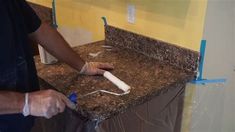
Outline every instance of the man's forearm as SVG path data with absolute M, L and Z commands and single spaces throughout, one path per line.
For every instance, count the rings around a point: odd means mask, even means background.
M 0 114 L 7 114 L 22 113 L 24 102 L 24 94 L 15 92 L 4 91 L 0 91 Z
M 85 61 L 74 51 L 72 49 L 69 45 L 60 34 L 60 33 L 49 25 L 44 23 L 43 23 L 36 32 L 33 33 L 29 35 L 30 39 L 34 40 L 35 41 L 41 45 L 48 51 L 57 58 L 62 61 L 68 64 L 72 67 L 80 71 L 82 67 L 85 63 Z

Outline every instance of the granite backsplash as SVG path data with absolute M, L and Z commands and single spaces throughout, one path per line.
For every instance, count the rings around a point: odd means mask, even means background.
M 106 26 L 105 27 L 105 40 L 106 44 L 111 45 L 119 46 L 133 50 L 162 62 L 168 64 L 178 67 L 178 68 L 192 72 L 196 72 L 198 66 L 199 58 L 199 53 L 195 51 L 181 47 L 165 42 L 147 37 L 121 29 L 108 25 Z

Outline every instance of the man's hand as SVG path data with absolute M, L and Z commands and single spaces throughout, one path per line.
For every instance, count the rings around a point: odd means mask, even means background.
M 75 69 L 82 72 L 79 73 L 87 75 L 102 75 L 104 72 L 104 70 L 109 70 L 113 69 L 113 66 L 111 64 L 105 63 L 92 62 L 88 63 L 85 64 L 85 61 L 81 58 L 79 54 L 78 54 L 74 51 L 60 34 L 58 31 L 53 28 L 48 24 L 47 23 L 43 23 L 38 29 L 38 30 L 30 34 L 29 37 L 32 41 L 34 41 L 38 43 L 42 46 L 50 53 L 61 61 L 65 62 L 66 63 Z
M 42 91 L 38 91 L 30 93 L 29 94 L 29 103 L 30 115 L 43 117 L 50 118 L 55 115 L 59 113 L 63 112 L 66 106 L 72 109 L 75 109 L 75 105 L 71 102 L 70 102 L 66 96 L 56 91 L 52 90 L 40 90 Z
M 82 68 L 80 72 L 80 74 L 91 75 L 104 75 L 102 74 L 106 71 L 104 70 L 110 70 L 114 69 L 114 66 L 113 65 L 108 63 L 92 62 L 87 62 Z

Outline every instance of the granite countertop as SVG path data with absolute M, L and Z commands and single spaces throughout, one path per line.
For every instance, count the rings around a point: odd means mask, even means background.
M 90 61 L 109 62 L 114 64 L 115 68 L 112 72 L 116 76 L 131 86 L 131 90 L 129 94 L 122 96 L 117 96 L 104 93 L 97 93 L 89 96 L 83 97 L 82 96 L 93 91 L 102 89 L 119 93 L 123 93 L 119 89 L 106 79 L 101 76 L 89 76 L 79 75 L 78 72 L 71 68 L 67 65 L 63 63 L 58 62 L 57 64 L 49 65 L 45 65 L 40 62 L 39 57 L 35 57 L 37 70 L 38 70 L 38 76 L 44 80 L 55 88 L 67 95 L 73 92 L 77 93 L 79 97 L 78 102 L 78 112 L 91 120 L 103 120 L 111 117 L 121 112 L 123 112 L 129 108 L 145 102 L 149 100 L 158 95 L 163 94 L 169 90 L 180 85 L 185 85 L 185 83 L 193 78 L 195 73 L 180 69 L 175 67 L 158 61 L 152 58 L 148 57 L 136 52 L 129 49 L 113 47 L 112 50 L 108 50 L 101 46 L 105 44 L 105 41 L 101 41 L 94 43 L 88 44 L 83 46 L 75 47 L 74 50 L 80 54 L 86 61 Z M 96 53 L 101 52 L 97 57 L 93 57 L 88 54 L 91 53 Z

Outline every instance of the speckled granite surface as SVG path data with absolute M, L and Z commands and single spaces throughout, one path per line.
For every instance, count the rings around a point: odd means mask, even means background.
M 183 87 L 187 81 L 193 79 L 195 73 L 187 70 L 183 70 L 175 66 L 168 64 L 162 62 L 129 49 L 125 48 L 115 48 L 113 47 L 111 51 L 106 49 L 101 46 L 105 44 L 105 41 L 103 41 L 94 43 L 75 48 L 74 50 L 80 53 L 85 60 L 90 61 L 110 62 L 114 64 L 115 68 L 112 73 L 131 86 L 131 90 L 130 94 L 122 96 L 116 96 L 103 93 L 98 93 L 93 95 L 78 99 L 78 105 L 79 107 L 78 112 L 91 120 L 98 119 L 103 120 L 111 117 L 130 108 L 143 103 L 151 99 L 155 96 L 157 96 L 177 87 Z M 67 95 L 74 91 L 78 93 L 79 98 L 88 93 L 96 90 L 103 89 L 120 93 L 121 91 L 119 90 L 111 83 L 102 76 L 88 76 L 78 75 L 76 71 L 72 69 L 68 66 L 62 63 L 60 63 L 53 65 L 45 65 L 41 64 L 38 57 L 35 58 L 39 77 L 43 79 L 51 85 L 61 91 Z M 101 52 L 97 57 L 93 57 L 89 56 L 89 53 L 96 53 Z
M 136 51 L 147 56 L 154 58 L 159 61 L 175 66 L 184 70 L 192 71 L 196 71 L 198 63 L 199 53 L 191 50 L 174 45 L 161 41 L 147 37 L 130 32 L 114 27 L 108 25 L 106 26 L 105 27 L 105 40 L 107 44 L 119 46 L 131 49 Z

